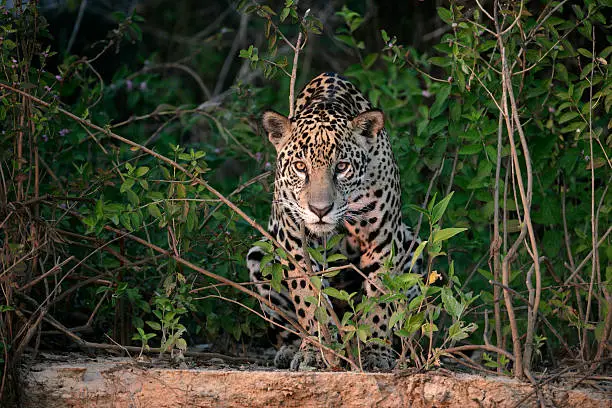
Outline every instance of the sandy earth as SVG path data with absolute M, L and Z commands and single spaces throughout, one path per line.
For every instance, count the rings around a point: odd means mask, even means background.
M 149 363 L 136 363 L 134 359 L 106 357 L 90 358 L 76 357 L 67 362 L 67 356 L 49 356 L 23 367 L 21 372 L 22 408 L 57 407 L 174 407 L 393 407 L 523 407 L 538 406 L 533 386 L 503 377 L 489 377 L 467 374 L 454 374 L 444 370 L 415 374 L 405 373 L 305 372 L 273 371 L 244 366 L 234 369 L 214 369 L 210 368 L 184 369 L 163 368 Z M 567 407 L 612 407 L 612 395 L 590 389 L 571 389 L 557 385 L 544 385 L 540 392 L 546 406 Z

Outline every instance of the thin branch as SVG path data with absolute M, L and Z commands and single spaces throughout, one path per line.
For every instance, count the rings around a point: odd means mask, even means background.
M 567 285 L 570 281 L 574 279 L 580 271 L 587 263 L 591 259 L 593 255 L 593 248 L 591 250 L 579 265 L 573 270 L 571 274 L 564 282 Z M 612 227 L 609 227 L 599 240 L 595 246 L 595 250 L 601 246 L 605 241 L 608 236 L 612 231 Z
M 300 29 L 294 49 L 294 56 L 293 60 L 292 71 L 290 81 L 289 105 L 290 111 L 289 117 L 293 118 L 295 112 L 294 108 L 295 100 L 294 93 L 295 95 L 295 84 L 297 76 L 297 70 L 299 54 L 302 48 L 303 34 L 302 30 Z M 304 15 L 302 20 L 306 19 L 310 12 L 310 9 L 307 9 Z

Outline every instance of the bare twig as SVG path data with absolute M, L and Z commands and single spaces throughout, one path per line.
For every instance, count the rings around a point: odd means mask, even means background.
M 66 259 L 60 263 L 54 266 L 48 271 L 39 276 L 35 279 L 29 282 L 18 289 L 20 291 L 24 291 L 29 288 L 35 285 L 43 279 L 61 270 L 62 267 L 67 263 L 73 260 L 74 260 L 74 256 L 70 256 L 70 257 Z
M 292 118 L 295 112 L 294 108 L 295 100 L 294 93 L 295 95 L 295 85 L 297 77 L 297 68 L 298 64 L 299 54 L 304 45 L 302 44 L 303 38 L 303 33 L 301 29 L 300 29 L 294 49 L 294 55 L 290 80 L 289 99 L 289 104 L 290 112 L 289 117 Z M 310 12 L 310 9 L 307 9 L 303 17 L 303 20 L 306 19 Z
M 494 197 L 494 213 L 493 236 L 490 248 L 490 255 L 493 259 L 493 271 L 495 280 L 499 282 L 501 273 L 501 261 L 500 257 L 501 239 L 499 229 L 499 188 L 501 168 L 501 161 L 503 142 L 502 136 L 503 132 L 502 122 L 504 117 L 501 111 L 499 112 L 498 127 L 497 154 L 495 180 Z M 501 322 L 500 292 L 498 287 L 494 286 L 493 290 L 494 296 L 494 301 L 495 329 L 497 348 L 503 348 Z M 498 363 L 498 372 L 501 372 L 501 365 L 499 355 L 496 363 Z

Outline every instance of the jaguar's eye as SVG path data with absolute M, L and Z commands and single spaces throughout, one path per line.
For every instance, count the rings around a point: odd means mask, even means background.
M 349 162 L 341 161 L 343 162 L 338 162 L 336 166 L 336 172 L 338 173 L 342 173 L 348 170 L 350 166 L 350 164 Z
M 296 161 L 293 165 L 293 166 L 296 171 L 301 173 L 305 173 L 307 167 L 305 163 L 301 161 Z

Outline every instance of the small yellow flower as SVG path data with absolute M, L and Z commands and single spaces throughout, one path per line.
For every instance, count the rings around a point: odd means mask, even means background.
M 431 272 L 428 277 L 428 284 L 430 285 L 443 277 L 435 270 Z

